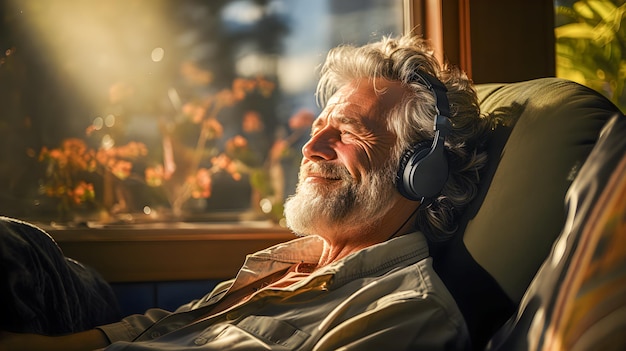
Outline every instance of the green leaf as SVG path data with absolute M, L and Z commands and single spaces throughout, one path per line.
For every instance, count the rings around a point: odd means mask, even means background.
M 609 1 L 603 0 L 605 1 L 599 0 L 588 0 L 587 2 L 590 8 L 597 13 L 600 17 L 604 19 L 608 19 L 613 13 L 617 8 L 614 4 Z
M 579 1 L 575 3 L 574 3 L 572 7 L 581 17 L 585 18 L 590 19 L 594 18 L 594 13 L 587 3 L 583 1 Z
M 586 39 L 594 39 L 595 35 L 593 29 L 595 28 L 585 23 L 571 23 L 573 24 L 568 24 L 555 28 L 555 36 L 557 40 L 563 38 Z

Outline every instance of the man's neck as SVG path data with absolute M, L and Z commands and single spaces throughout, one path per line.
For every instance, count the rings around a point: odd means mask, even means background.
M 382 219 L 373 224 L 356 228 L 343 228 L 339 225 L 325 230 L 319 235 L 324 241 L 324 248 L 318 266 L 319 267 L 335 262 L 351 254 L 370 246 L 378 244 L 395 237 L 415 231 L 415 218 L 417 210 L 414 203 L 410 206 L 403 202 L 399 202 L 394 206 L 382 218 Z

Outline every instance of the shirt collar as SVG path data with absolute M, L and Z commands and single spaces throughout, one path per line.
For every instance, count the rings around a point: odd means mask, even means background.
M 370 275 L 380 272 L 387 271 L 397 266 L 405 266 L 416 262 L 425 258 L 429 255 L 427 242 L 423 234 L 418 231 L 391 239 L 382 243 L 365 248 L 331 264 L 317 270 L 310 276 L 333 275 L 333 284 L 341 285 L 353 279 Z M 276 245 L 248 256 L 237 276 L 232 288 L 243 286 L 298 263 L 307 263 L 316 264 L 321 256 L 324 244 L 322 239 L 316 236 L 306 236 Z
M 424 235 L 420 232 L 412 233 L 393 238 L 389 240 L 363 249 L 316 271 L 317 274 L 334 274 L 333 284 L 342 285 L 351 280 L 362 277 L 371 276 L 377 274 L 382 274 L 396 267 L 403 267 L 417 262 L 429 256 L 428 245 Z

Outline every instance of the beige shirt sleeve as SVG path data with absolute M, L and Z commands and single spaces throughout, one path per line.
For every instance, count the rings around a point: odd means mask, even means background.
M 125 318 L 119 322 L 97 327 L 100 330 L 105 334 L 111 343 L 118 341 L 132 341 L 156 322 L 167 316 L 171 315 L 171 312 L 156 308 L 154 309 L 149 309 L 144 315 L 132 315 Z

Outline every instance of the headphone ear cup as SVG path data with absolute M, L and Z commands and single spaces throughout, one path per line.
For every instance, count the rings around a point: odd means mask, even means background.
M 415 163 L 427 156 L 430 151 L 432 141 L 423 141 L 415 144 L 405 151 L 400 159 L 400 161 L 396 179 L 396 186 L 401 195 L 412 200 L 421 200 L 412 192 L 413 186 L 407 180 L 405 176 L 407 172 L 407 167 L 412 168 Z
M 397 186 L 400 193 L 405 197 L 411 200 L 423 202 L 427 199 L 432 199 L 438 195 L 443 188 L 448 177 L 448 163 L 442 141 L 433 147 L 433 141 L 425 141 L 417 144 L 405 153 L 401 159 L 401 163 L 398 172 Z

